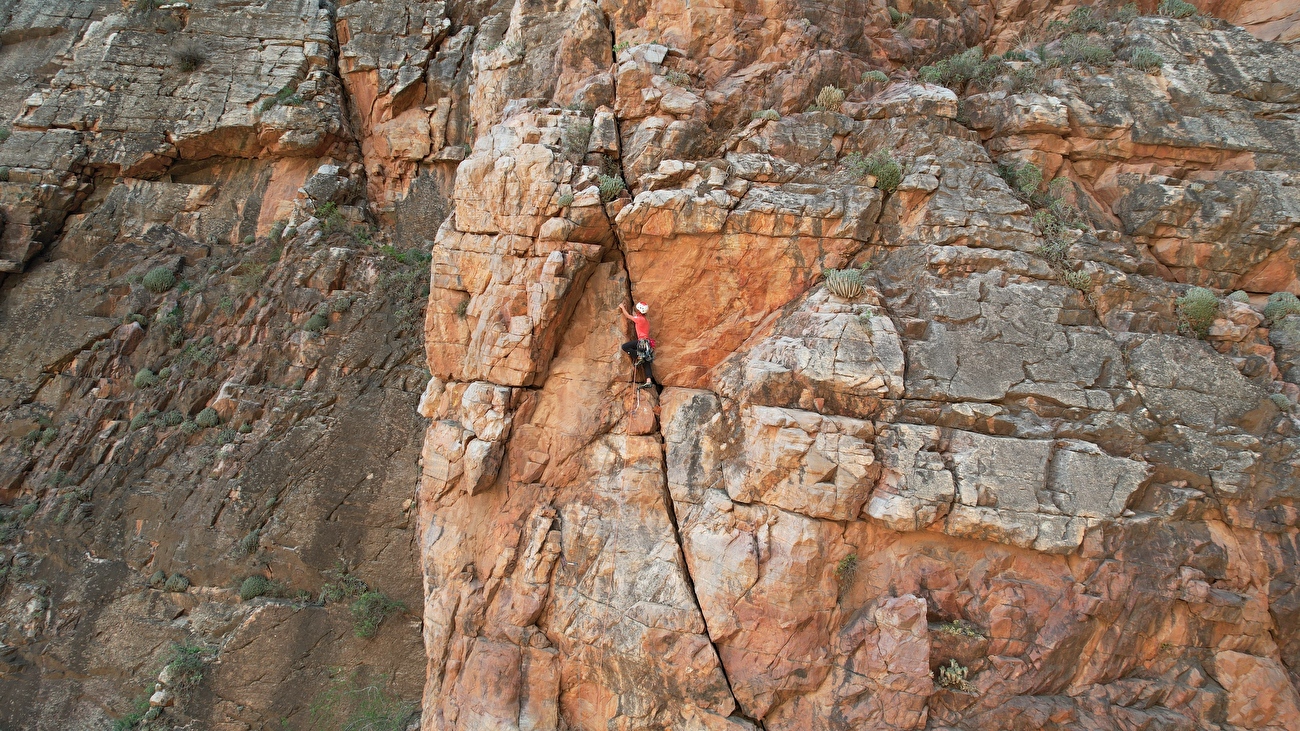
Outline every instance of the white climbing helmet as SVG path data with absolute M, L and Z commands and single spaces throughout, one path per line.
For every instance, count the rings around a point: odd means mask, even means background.
M 639 313 L 643 314 L 648 313 L 649 307 L 646 303 L 642 302 L 638 302 L 635 306 L 635 308 Z

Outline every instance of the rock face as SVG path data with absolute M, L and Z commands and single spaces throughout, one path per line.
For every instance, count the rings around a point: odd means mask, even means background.
M 838 731 L 926 729 L 1300 729 L 1300 301 L 1298 100 L 1300 67 L 1287 3 L 1215 2 L 1079 6 L 1048 0 L 794 3 L 351 1 L 141 3 L 1 1 L 0 209 L 0 726 L 7 728 L 353 728 L 363 720 L 409 730 Z M 618 308 L 649 303 L 657 388 L 619 350 L 633 334 Z

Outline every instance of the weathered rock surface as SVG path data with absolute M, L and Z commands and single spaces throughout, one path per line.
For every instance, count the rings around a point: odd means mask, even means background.
M 540 730 L 1300 729 L 1300 416 L 1300 307 L 1278 293 L 1300 293 L 1298 55 L 1294 6 L 1259 2 L 1139 3 L 1137 15 L 1113 5 L 1001 0 L 723 4 L 426 0 L 129 2 L 0 1 L 0 213 L 0 720 L 4 728 L 346 728 L 365 699 L 391 728 Z M 620 347 L 632 334 L 618 306 L 648 302 L 659 388 L 643 388 Z

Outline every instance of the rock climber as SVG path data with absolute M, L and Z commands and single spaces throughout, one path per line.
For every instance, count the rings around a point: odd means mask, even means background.
M 621 348 L 633 362 L 634 368 L 633 377 L 635 381 L 636 374 L 635 370 L 637 366 L 641 366 L 646 376 L 645 383 L 641 387 L 646 388 L 659 385 L 653 379 L 651 365 L 654 355 L 655 341 L 650 338 L 650 329 L 646 314 L 650 308 L 645 302 L 638 302 L 635 306 L 636 314 L 630 313 L 624 304 L 620 303 L 619 308 L 625 318 L 633 323 L 636 331 L 636 339 L 623 344 Z

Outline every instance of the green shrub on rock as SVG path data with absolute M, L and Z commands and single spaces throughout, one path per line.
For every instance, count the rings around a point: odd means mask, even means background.
M 1164 61 L 1163 57 L 1157 52 L 1148 48 L 1138 48 L 1130 54 L 1129 62 L 1132 67 L 1145 71 L 1149 73 L 1162 68 Z
M 200 411 L 195 418 L 195 422 L 199 427 L 206 428 L 211 428 L 216 426 L 221 422 L 218 414 L 212 407 L 207 407 Z
M 163 587 L 165 591 L 177 593 L 185 592 L 190 586 L 190 582 L 188 578 L 176 572 L 166 579 Z
M 254 575 L 246 578 L 241 584 L 239 593 L 241 601 L 249 601 L 260 596 L 279 597 L 286 593 L 287 589 L 281 582 L 271 580 L 259 575 Z
M 133 380 L 134 386 L 138 389 L 142 389 L 152 387 L 158 383 L 158 376 L 151 370 L 146 368 L 138 371 Z
M 1268 300 L 1262 312 L 1266 320 L 1271 323 L 1291 314 L 1300 314 L 1300 298 L 1289 292 L 1278 292 L 1269 296 Z
M 1219 311 L 1220 303 L 1218 296 L 1211 290 L 1201 287 L 1192 287 L 1184 296 L 1177 299 L 1176 303 L 1179 314 L 1187 328 L 1203 338 L 1207 336 L 1210 328 Z
M 376 635 L 381 624 L 388 616 L 405 610 L 405 605 L 400 602 L 391 599 L 381 592 L 369 591 L 360 596 L 349 608 L 355 620 L 354 629 L 356 636 L 363 638 L 370 638 Z
M 156 294 L 160 294 L 169 290 L 176 284 L 176 278 L 174 272 L 170 269 L 163 266 L 155 267 L 145 274 L 141 281 L 142 285 L 151 292 Z
M 1161 0 L 1157 10 L 1158 14 L 1162 16 L 1178 19 L 1183 19 L 1191 17 L 1198 13 L 1196 6 L 1184 0 Z

